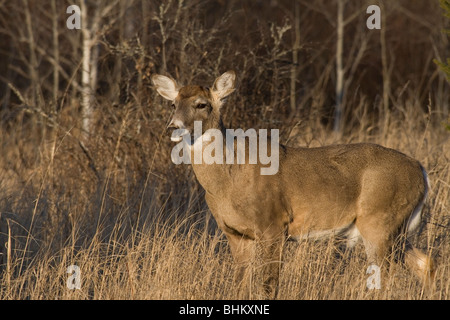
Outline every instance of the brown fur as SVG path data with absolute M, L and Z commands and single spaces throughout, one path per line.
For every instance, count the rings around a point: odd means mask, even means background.
M 318 148 L 293 148 L 280 146 L 278 174 L 272 175 L 260 175 L 260 165 L 194 164 L 193 169 L 198 180 L 205 190 L 207 203 L 219 226 L 228 238 L 234 259 L 242 265 L 249 263 L 259 245 L 265 262 L 264 270 L 268 290 L 276 294 L 283 244 L 288 236 L 295 238 L 317 232 L 355 226 L 364 242 L 369 262 L 381 264 L 392 246 L 394 240 L 414 210 L 424 199 L 426 191 L 425 177 L 419 162 L 397 151 L 373 144 L 363 144 L 337 145 Z M 192 132 L 194 120 L 202 120 L 204 130 L 215 127 L 225 132 L 220 116 L 221 100 L 234 90 L 234 72 L 228 72 L 217 79 L 212 89 L 196 86 L 181 87 L 174 101 L 176 109 L 172 123 L 176 120 Z M 406 256 L 410 266 L 421 276 L 431 274 L 434 268 L 430 259 L 415 248 L 409 247 Z M 166 87 L 178 87 L 164 77 L 157 75 L 153 79 L 159 93 Z M 205 102 L 209 108 L 197 109 L 197 101 Z

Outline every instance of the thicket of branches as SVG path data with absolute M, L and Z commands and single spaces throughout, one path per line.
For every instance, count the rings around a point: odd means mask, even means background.
M 92 103 L 95 108 L 103 103 L 122 106 L 128 102 L 152 108 L 153 93 L 149 88 L 149 74 L 154 72 L 169 73 L 183 83 L 198 82 L 207 84 L 220 73 L 228 69 L 236 69 L 241 85 L 235 101 L 242 112 L 232 112 L 233 119 L 253 114 L 262 121 L 300 119 L 313 112 L 322 112 L 325 122 L 332 121 L 336 99 L 334 92 L 336 81 L 335 67 L 338 20 L 337 1 L 175 1 L 86 1 L 85 9 L 87 14 L 81 30 L 68 30 L 66 26 L 66 9 L 72 2 L 51 0 L 46 2 L 24 1 L 1 3 L 1 107 L 3 121 L 10 120 L 16 106 L 26 104 L 50 116 L 78 106 L 81 102 L 85 30 L 89 33 Z M 372 103 L 376 110 L 381 103 L 385 109 L 403 92 L 411 92 L 421 105 L 426 105 L 430 94 L 433 101 L 442 102 L 441 111 L 448 111 L 448 92 L 443 83 L 443 77 L 432 62 L 433 57 L 444 61 L 448 54 L 448 39 L 442 31 L 446 23 L 438 1 L 378 1 L 382 11 L 382 30 L 368 30 L 365 23 L 368 16 L 365 11 L 370 2 L 359 0 L 343 0 L 344 37 L 343 41 L 344 97 L 347 112 L 346 121 L 350 118 L 354 100 L 362 96 Z

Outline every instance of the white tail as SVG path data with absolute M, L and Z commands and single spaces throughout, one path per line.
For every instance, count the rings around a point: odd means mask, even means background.
M 427 198 L 430 187 L 430 183 L 429 180 L 428 175 L 423 167 L 421 167 L 423 175 L 425 182 L 425 187 L 423 199 L 420 202 L 416 207 L 412 213 L 408 221 L 407 226 L 407 230 L 408 234 L 410 234 L 416 230 L 420 225 L 422 220 L 422 213 L 423 207 Z
M 436 268 L 434 260 L 430 257 L 412 246 L 407 239 L 405 257 L 405 261 L 427 287 L 431 287 L 434 283 L 435 274 Z M 407 238 L 411 237 L 421 224 L 422 220 L 422 211 L 430 189 L 430 184 L 428 175 L 423 167 L 421 167 L 425 183 L 425 187 L 423 199 L 419 203 L 414 210 L 411 215 L 406 226 Z

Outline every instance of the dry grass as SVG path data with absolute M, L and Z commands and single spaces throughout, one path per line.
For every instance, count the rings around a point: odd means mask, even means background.
M 85 174 L 95 180 L 87 162 L 84 174 L 74 178 L 76 168 L 65 161 L 70 158 L 82 157 L 80 149 L 67 156 L 64 144 L 66 136 L 56 136 L 55 140 L 40 146 L 42 151 L 51 154 L 49 160 L 29 170 L 29 179 L 19 183 L 3 169 L 2 232 L 2 244 L 6 242 L 12 245 L 3 248 L 0 284 L 0 299 L 210 299 L 261 298 L 257 277 L 247 279 L 251 296 L 244 296 L 235 286 L 233 280 L 233 264 L 226 240 L 216 226 L 202 199 L 202 192 L 192 180 L 191 174 L 187 168 L 170 167 L 173 176 L 155 178 L 147 176 L 147 180 L 131 183 L 113 160 L 105 158 L 107 174 L 95 183 L 75 184 L 82 182 Z M 396 115 L 391 115 L 386 128 L 362 127 L 341 137 L 334 137 L 322 127 L 296 126 L 296 136 L 289 143 L 316 145 L 332 142 L 371 141 L 398 149 L 419 159 L 429 171 L 432 187 L 425 211 L 425 225 L 416 241 L 420 248 L 427 249 L 437 259 L 436 291 L 431 295 L 425 294 L 416 278 L 405 268 L 395 263 L 383 274 L 381 290 L 366 289 L 367 269 L 363 247 L 359 245 L 349 252 L 341 251 L 337 241 L 288 243 L 285 254 L 286 261 L 282 270 L 279 299 L 450 299 L 450 249 L 449 242 L 450 214 L 449 210 L 450 176 L 448 132 L 428 115 L 419 114 L 413 106 L 405 105 Z M 67 289 L 68 265 L 78 265 L 81 271 L 81 290 Z M 178 172 L 187 182 L 179 185 L 173 180 Z M 160 141 L 161 152 L 170 152 L 163 143 L 169 137 L 163 136 Z M 176 189 L 167 188 L 166 182 L 174 184 Z M 8 166 L 3 158 L 3 168 Z
M 281 141 L 292 145 L 317 146 L 335 143 L 371 142 L 394 148 L 418 159 L 429 172 L 431 190 L 424 213 L 424 226 L 415 240 L 417 246 L 428 251 L 438 262 L 435 293 L 426 294 L 415 277 L 402 266 L 395 264 L 383 274 L 381 290 L 368 290 L 365 255 L 361 244 L 348 252 L 342 252 L 338 241 L 287 243 L 278 299 L 450 299 L 450 148 L 448 118 L 450 88 L 431 60 L 448 56 L 448 38 L 441 32 L 446 23 L 437 1 L 383 1 L 387 33 L 365 28 L 365 8 L 374 1 L 348 0 L 345 12 L 344 68 L 343 129 L 339 134 L 332 133 L 336 79 L 336 7 L 323 0 L 309 1 L 225 1 L 111 1 L 89 2 L 92 19 L 99 14 L 101 27 L 98 45 L 97 77 L 91 133 L 86 140 L 81 129 L 80 82 L 82 49 L 81 32 L 66 29 L 66 2 L 29 0 L 26 6 L 14 1 L 4 2 L 0 8 L 0 155 L 0 299 L 257 299 L 262 297 L 257 264 L 253 276 L 246 279 L 251 295 L 245 295 L 233 285 L 234 268 L 228 245 L 205 204 L 203 191 L 196 181 L 189 166 L 175 166 L 170 160 L 171 142 L 165 129 L 172 111 L 155 93 L 149 82 L 152 73 L 169 73 L 183 84 L 194 83 L 209 86 L 215 77 L 229 69 L 237 70 L 238 89 L 223 109 L 225 125 L 235 128 L 279 128 Z M 81 271 L 81 289 L 67 289 L 67 267 L 77 265 Z M 102 17 L 99 10 L 113 3 L 117 4 Z

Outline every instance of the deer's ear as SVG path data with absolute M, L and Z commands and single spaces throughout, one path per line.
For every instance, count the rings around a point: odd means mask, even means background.
M 227 71 L 216 79 L 212 88 L 212 92 L 216 99 L 221 100 L 225 98 L 233 92 L 234 92 L 235 88 L 235 81 L 236 75 L 234 71 Z
M 156 74 L 151 77 L 152 82 L 156 89 L 159 94 L 166 99 L 173 101 L 178 95 L 179 89 L 177 84 L 176 81 L 166 76 Z

